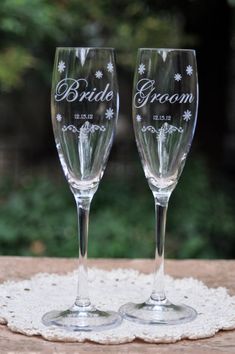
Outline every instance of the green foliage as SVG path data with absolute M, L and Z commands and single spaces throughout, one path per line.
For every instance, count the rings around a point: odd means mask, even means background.
M 178 242 L 173 247 L 172 254 L 180 258 L 213 258 L 234 257 L 234 251 L 235 241 L 233 236 L 235 232 L 235 222 L 233 212 L 235 206 L 232 186 L 232 182 L 217 178 L 216 182 L 213 173 L 211 176 L 205 161 L 198 159 L 195 162 L 189 159 L 176 190 L 173 194 L 169 210 L 169 232 L 171 233 L 168 237 L 170 242 L 172 232 L 174 242 Z
M 66 182 L 40 177 L 23 178 L 17 188 L 9 180 L 1 184 L 0 189 L 1 196 L 0 213 L 0 254 L 64 256 L 77 256 L 77 222 L 75 204 Z M 224 258 L 234 257 L 235 241 L 233 236 L 235 232 L 235 222 L 233 213 L 234 199 L 228 188 L 228 193 L 220 191 L 219 182 L 216 189 L 211 184 L 210 176 L 204 162 L 199 159 L 189 159 L 180 181 L 170 200 L 168 215 L 166 239 L 166 255 L 170 257 L 185 258 L 185 257 Z M 120 176 L 112 177 L 105 176 L 91 204 L 89 256 L 94 257 L 154 257 L 154 202 L 139 165 L 133 178 Z
M 10 47 L 0 53 L 0 82 L 2 91 L 9 91 L 14 88 L 22 84 L 22 76 L 26 69 L 31 68 L 35 64 L 35 60 L 27 51 L 22 48 Z
M 140 0 L 129 1 L 125 0 L 115 2 L 111 0 L 90 1 L 78 0 L 56 0 L 52 1 L 46 0 L 2 0 L 0 8 L 0 33 L 1 37 L 0 56 L 0 85 L 3 90 L 8 91 L 20 87 L 23 77 L 27 71 L 34 66 L 35 71 L 47 80 L 50 75 L 55 46 L 111 46 L 116 48 L 118 52 L 118 62 L 124 68 L 128 69 L 134 66 L 137 47 L 168 46 L 178 46 L 192 42 L 192 38 L 184 34 L 182 17 L 174 11 L 168 12 L 160 10 L 154 1 L 145 2 Z

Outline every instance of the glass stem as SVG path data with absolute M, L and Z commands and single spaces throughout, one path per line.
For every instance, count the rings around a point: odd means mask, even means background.
M 162 201 L 155 197 L 155 237 L 156 241 L 155 260 L 155 268 L 154 277 L 153 290 L 151 296 L 151 300 L 158 301 L 164 301 L 166 298 L 164 288 L 164 254 L 165 232 L 166 221 L 168 202 L 166 199 Z
M 90 205 L 92 197 L 80 197 L 82 196 L 77 197 L 75 196 L 76 203 L 77 205 L 78 227 L 79 254 L 78 277 L 78 287 L 76 300 L 74 305 L 81 307 L 85 307 L 90 305 L 90 302 L 88 288 L 88 283 L 87 260 L 88 236 L 89 217 Z

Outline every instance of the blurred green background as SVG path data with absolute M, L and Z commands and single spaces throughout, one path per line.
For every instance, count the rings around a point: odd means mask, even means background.
M 106 171 L 91 206 L 89 257 L 152 257 L 154 253 L 154 202 L 143 173 L 137 152 L 131 122 L 131 90 L 137 47 L 160 47 L 193 48 L 197 49 L 200 91 L 200 105 L 197 129 L 192 149 L 179 183 L 170 200 L 166 236 L 166 256 L 178 258 L 192 257 L 197 258 L 235 258 L 235 252 L 235 98 L 235 1 L 193 0 L 114 1 L 110 0 L 1 0 L 0 13 L 0 228 L 0 255 L 78 256 L 76 210 L 72 195 L 62 173 L 55 148 L 50 118 L 50 85 L 55 46 L 111 46 L 116 48 L 121 104 L 121 109 L 116 138 Z

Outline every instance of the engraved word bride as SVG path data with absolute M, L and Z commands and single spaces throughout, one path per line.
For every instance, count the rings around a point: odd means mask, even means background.
M 103 90 L 97 91 L 98 88 L 88 89 L 88 81 L 83 78 L 78 79 L 66 78 L 58 82 L 56 87 L 55 98 L 57 102 L 62 101 L 66 98 L 67 102 L 72 102 L 78 99 L 79 102 L 86 100 L 89 102 L 94 102 L 92 101 L 98 102 L 111 101 L 113 98 L 113 91 L 109 89 L 110 85 L 108 82 Z

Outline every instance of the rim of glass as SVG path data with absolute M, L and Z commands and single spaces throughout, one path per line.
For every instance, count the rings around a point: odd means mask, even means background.
M 161 51 L 165 50 L 163 51 L 184 51 L 195 52 L 195 49 L 177 48 L 138 48 L 138 51 L 144 50 L 157 51 L 155 50 L 160 51 L 161 49 Z
M 74 49 L 72 50 L 76 49 L 74 50 L 81 49 L 96 49 L 94 50 L 100 49 L 109 50 L 113 50 L 116 48 L 110 47 L 73 47 L 67 46 L 69 47 L 56 47 L 56 49 L 61 49 L 59 50 L 63 49 L 61 50 L 66 49 Z

